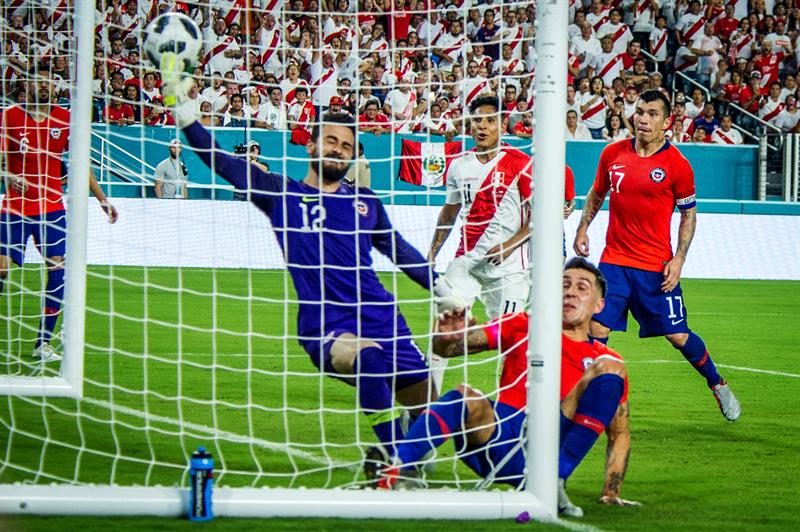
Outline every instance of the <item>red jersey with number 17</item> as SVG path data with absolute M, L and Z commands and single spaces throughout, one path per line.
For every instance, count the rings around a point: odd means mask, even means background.
M 28 186 L 23 195 L 8 186 L 2 204 L 2 211 L 25 216 L 37 216 L 42 214 L 64 210 L 62 199 L 63 193 L 61 182 L 61 157 L 68 143 L 69 133 L 69 111 L 52 105 L 49 115 L 40 121 L 35 120 L 24 108 L 15 105 L 3 111 L 0 120 L 0 148 L 6 160 L 6 170 L 11 174 L 21 176 L 26 180 Z
M 673 257 L 671 241 L 671 218 L 676 206 L 680 209 L 690 209 L 696 206 L 694 175 L 689 163 L 674 145 L 668 142 L 656 153 L 648 157 L 641 157 L 635 152 L 634 145 L 635 139 L 624 139 L 611 144 L 604 149 L 601 155 L 593 187 L 596 194 L 603 196 L 610 190 L 609 223 L 606 238 L 606 244 L 600 262 L 650 271 L 663 271 L 664 265 Z
M 528 346 L 528 328 L 529 318 L 526 312 L 508 314 L 487 323 L 484 327 L 490 349 L 498 349 L 504 356 L 503 365 L 497 401 L 522 410 L 527 404 L 527 392 L 526 387 L 528 364 L 527 354 Z M 560 401 L 563 400 L 581 379 L 586 369 L 599 358 L 606 356 L 622 361 L 622 357 L 599 342 L 581 342 L 573 340 L 562 334 Z M 628 390 L 628 381 L 626 377 L 620 404 L 627 402 Z

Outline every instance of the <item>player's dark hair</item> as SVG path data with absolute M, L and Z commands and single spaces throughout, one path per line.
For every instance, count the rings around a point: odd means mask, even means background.
M 475 113 L 479 107 L 486 105 L 491 106 L 495 109 L 495 113 L 500 111 L 500 105 L 498 99 L 494 96 L 485 95 L 477 97 L 471 102 L 469 107 L 469 111 L 471 115 Z
M 665 95 L 660 91 L 655 89 L 651 89 L 643 92 L 638 96 L 640 100 L 645 103 L 649 103 L 657 101 L 661 103 L 664 113 L 665 118 L 668 118 L 671 114 L 671 106 L 669 101 Z
M 587 271 L 591 273 L 595 276 L 598 288 L 600 288 L 602 297 L 605 297 L 607 292 L 607 282 L 604 276 L 598 267 L 583 257 L 574 257 L 565 263 L 564 269 L 565 271 L 571 269 L 579 269 Z
M 340 125 L 348 128 L 352 132 L 354 140 L 356 137 L 356 128 L 355 123 L 351 115 L 347 113 L 340 112 L 340 113 L 326 113 L 322 123 L 318 122 L 313 127 L 311 135 L 311 140 L 316 141 L 319 137 L 321 125 Z

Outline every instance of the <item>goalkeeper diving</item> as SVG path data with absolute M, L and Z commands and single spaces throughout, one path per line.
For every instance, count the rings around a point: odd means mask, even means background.
M 407 276 L 424 288 L 430 289 L 436 277 L 425 258 L 395 230 L 380 199 L 369 189 L 355 187 L 342 182 L 354 157 L 355 126 L 349 114 L 327 114 L 324 123 L 315 125 L 306 148 L 309 162 L 307 174 L 300 182 L 275 173 L 268 173 L 240 158 L 227 154 L 216 145 L 207 130 L 198 122 L 191 105 L 185 105 L 192 79 L 181 74 L 183 65 L 172 54 L 164 53 L 161 60 L 162 90 L 169 105 L 175 105 L 175 117 L 189 144 L 210 168 L 248 196 L 254 205 L 269 217 L 299 298 L 297 325 L 300 344 L 320 371 L 356 387 L 359 405 L 388 455 L 394 456 L 396 442 L 403 438 L 399 412 L 395 414 L 394 400 L 411 409 L 412 415 L 437 396 L 436 390 L 428 385 L 429 372 L 425 356 L 417 346 L 392 294 L 382 286 L 373 268 L 370 253 L 373 247 L 393 261 Z
M 495 402 L 470 386 L 463 384 L 445 394 L 416 420 L 399 446 L 395 460 L 378 473 L 377 487 L 387 489 L 412 488 L 418 485 L 416 466 L 425 455 L 452 437 L 458 457 L 478 475 L 490 481 L 518 486 L 524 481 L 525 458 L 523 437 L 527 391 L 528 316 L 525 312 L 508 314 L 477 327 L 472 317 L 465 331 L 467 312 L 463 309 L 442 314 L 434 328 L 433 351 L 446 358 L 496 349 L 505 356 Z M 563 276 L 561 387 L 561 412 L 558 503 L 560 514 L 577 517 L 583 514 L 581 509 L 571 503 L 566 493 L 566 482 L 603 432 L 608 436 L 604 481 L 600 503 L 628 506 L 639 504 L 621 499 L 620 494 L 630 452 L 629 411 L 627 399 L 628 381 L 624 361 L 619 355 L 588 336 L 592 316 L 603 308 L 606 283 L 600 271 L 583 258 L 574 258 L 566 264 Z

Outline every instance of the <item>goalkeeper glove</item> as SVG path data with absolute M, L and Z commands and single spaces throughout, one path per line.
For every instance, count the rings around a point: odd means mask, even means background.
M 194 83 L 192 78 L 184 73 L 184 61 L 174 53 L 164 52 L 161 57 L 159 68 L 162 81 L 161 89 L 164 96 L 164 103 L 166 107 L 174 109 L 174 114 L 177 126 L 182 129 L 195 122 L 199 116 L 196 107 L 188 95 Z
M 469 301 L 446 279 L 445 275 L 439 275 L 434 285 L 433 292 L 438 314 L 441 314 L 448 311 L 454 311 L 459 312 L 469 308 Z

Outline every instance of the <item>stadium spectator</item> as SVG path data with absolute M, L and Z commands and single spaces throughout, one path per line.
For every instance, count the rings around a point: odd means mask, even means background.
M 587 71 L 587 77 L 591 77 L 599 76 L 606 87 L 611 87 L 613 80 L 619 76 L 623 68 L 623 62 L 620 54 L 613 51 L 613 39 L 609 36 L 604 36 L 601 40 L 601 53 L 596 55 L 588 66 Z
M 232 94 L 229 99 L 229 107 L 225 112 L 222 119 L 222 127 L 246 127 L 250 121 L 251 117 L 247 109 L 244 108 L 244 97 L 240 94 Z
M 685 107 L 686 114 L 689 118 L 694 119 L 702 113 L 704 109 L 706 101 L 705 94 L 698 86 L 692 89 L 691 95 L 691 100 L 686 103 L 686 109 Z
M 447 141 L 452 140 L 455 133 L 455 127 L 451 121 L 442 117 L 441 105 L 435 102 L 430 105 L 430 109 L 427 117 L 423 120 L 420 132 L 438 136 L 444 136 Z
M 716 110 L 713 102 L 705 102 L 703 113 L 694 120 L 694 124 L 695 130 L 701 128 L 706 130 L 706 135 L 710 138 L 713 132 L 720 127 L 720 121 L 716 117 Z
M 634 41 L 633 36 L 628 25 L 622 21 L 622 14 L 620 10 L 615 8 L 609 11 L 608 21 L 601 25 L 596 31 L 597 38 L 602 40 L 603 37 L 608 36 L 612 39 L 612 51 L 617 54 L 621 54 L 626 51 L 632 41 Z M 641 46 L 638 40 L 637 45 Z
M 268 97 L 264 103 L 260 105 L 258 112 L 255 116 L 254 126 L 278 131 L 287 129 L 287 107 L 283 98 L 283 93 L 280 86 L 274 85 L 268 88 Z
M 606 120 L 606 124 L 602 131 L 602 139 L 611 142 L 628 138 L 632 136 L 629 130 L 625 128 L 620 117 L 620 116 L 612 114 Z
M 219 117 L 214 113 L 212 104 L 207 100 L 203 100 L 200 105 L 200 110 L 201 114 L 198 120 L 203 126 L 208 127 L 214 127 L 219 125 Z
M 676 143 L 685 143 L 691 141 L 691 135 L 684 130 L 684 122 L 680 120 L 672 121 L 672 125 L 670 130 L 665 133 L 665 138 L 671 142 Z
M 724 115 L 720 122 L 720 127 L 714 130 L 711 136 L 711 142 L 715 144 L 730 145 L 738 145 L 743 143 L 743 139 L 741 133 L 737 130 L 733 128 L 733 121 L 731 115 Z
M 667 28 L 667 18 L 660 14 L 656 19 L 655 27 L 650 32 L 648 40 L 649 52 L 655 58 L 656 68 L 662 75 L 666 74 L 666 65 L 668 57 L 668 44 L 669 32 Z
M 389 118 L 380 111 L 380 107 L 377 100 L 369 100 L 365 106 L 365 112 L 358 116 L 358 123 L 359 131 L 372 133 L 376 135 L 380 135 L 391 131 L 391 126 Z
M 724 48 L 720 40 L 714 33 L 713 23 L 707 21 L 703 28 L 703 32 L 692 40 L 690 48 L 692 53 L 698 57 L 697 68 L 697 81 L 707 88 L 711 86 L 710 80 L 713 73 L 717 70 L 720 57 L 720 53 Z
M 591 133 L 585 125 L 578 120 L 578 115 L 576 111 L 571 109 L 566 112 L 566 133 L 567 139 L 578 140 L 593 140 Z
M 170 111 L 164 106 L 164 102 L 162 97 L 158 96 L 153 99 L 146 105 L 145 114 L 144 125 L 149 126 L 170 126 L 175 125 L 175 121 Z
M 698 128 L 694 130 L 692 135 L 691 142 L 701 144 L 708 143 L 710 142 L 710 138 L 705 128 Z
M 122 89 L 115 89 L 112 93 L 109 101 L 105 108 L 103 117 L 105 122 L 111 125 L 117 125 L 122 126 L 129 125 L 134 123 L 134 111 L 130 105 L 125 102 Z
M 142 103 L 139 88 L 133 84 L 128 84 L 124 90 L 124 103 L 130 106 L 133 111 L 133 123 L 142 123 Z
M 306 145 L 311 137 L 312 128 L 316 117 L 316 111 L 308 97 L 308 89 L 304 86 L 297 86 L 295 90 L 295 100 L 289 107 L 287 117 L 290 131 L 292 131 L 291 140 L 292 144 Z
M 533 134 L 533 128 L 532 123 L 533 117 L 531 111 L 521 113 L 521 120 L 516 122 L 515 126 L 513 128 L 513 134 L 518 137 L 523 138 L 532 138 Z
M 581 121 L 589 130 L 593 139 L 598 140 L 602 139 L 602 131 L 605 124 L 606 116 L 609 107 L 613 107 L 613 100 L 608 102 L 608 92 L 603 85 L 603 79 L 598 76 L 591 79 L 589 92 L 582 97 L 581 102 Z
M 772 124 L 783 109 L 784 105 L 781 99 L 781 83 L 776 81 L 770 84 L 768 94 L 762 97 L 759 104 L 759 108 L 758 117 L 762 120 Z
M 788 95 L 786 98 L 784 107 L 772 123 L 785 132 L 797 132 L 798 126 L 800 122 L 800 112 L 797 107 L 797 97 L 794 95 Z
M 594 57 L 603 52 L 600 42 L 594 34 L 591 24 L 584 20 L 580 25 L 580 33 L 570 41 L 570 50 L 578 59 L 580 63 L 579 75 L 585 74 L 587 66 L 591 64 Z

